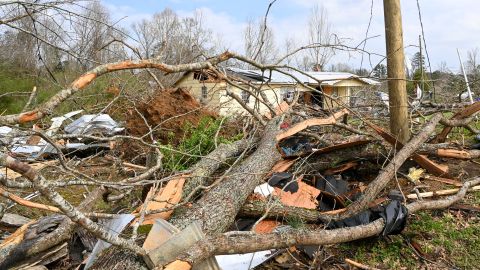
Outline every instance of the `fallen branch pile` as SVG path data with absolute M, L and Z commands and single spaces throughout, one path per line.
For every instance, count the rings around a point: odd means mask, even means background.
M 91 269 L 190 269 L 201 262 L 214 270 L 219 255 L 241 254 L 301 246 L 337 244 L 374 236 L 401 233 L 409 214 L 422 210 L 447 208 L 462 199 L 468 191 L 479 190 L 480 179 L 463 177 L 443 163 L 443 158 L 468 160 L 480 157 L 479 150 L 460 148 L 457 144 L 445 143 L 446 137 L 453 127 L 463 127 L 472 132 L 477 132 L 469 125 L 480 108 L 479 102 L 459 110 L 452 119 L 445 119 L 442 113 L 434 113 L 428 118 L 409 142 L 401 143 L 377 123 L 365 120 L 363 116 L 346 108 L 333 111 L 315 110 L 296 105 L 295 101 L 272 110 L 267 116 L 256 115 L 245 122 L 240 139 L 230 143 L 216 144 L 221 127 L 215 134 L 215 148 L 204 154 L 178 151 L 174 146 L 156 142 L 154 121 L 145 118 L 145 134 L 77 132 L 71 135 L 24 129 L 25 136 L 38 136 L 54 149 L 42 152 L 42 157 L 57 160 L 44 163 L 17 155 L 6 146 L 0 152 L 0 164 L 2 168 L 0 194 L 7 202 L 43 211 L 48 215 L 34 219 L 27 219 L 21 224 L 11 222 L 4 210 L 1 229 L 7 233 L 0 245 L 0 269 L 52 264 L 67 259 L 74 265 L 86 265 Z M 103 65 L 83 75 L 39 108 L 16 115 L 0 116 L 0 123 L 8 125 L 36 121 L 51 113 L 63 101 L 89 84 L 96 78 L 109 72 L 137 68 L 155 68 L 165 72 L 175 72 L 205 69 L 220 74 L 215 65 L 230 58 L 242 59 L 232 53 L 225 53 L 208 61 L 189 65 L 169 66 L 152 60 L 130 61 Z M 124 151 L 132 141 L 148 150 L 146 164 L 133 164 L 115 151 Z M 196 161 L 187 169 L 167 170 L 163 163 L 169 153 L 181 154 Z M 70 140 L 94 142 L 96 152 L 76 163 L 78 152 L 87 151 L 93 146 L 68 150 Z M 85 198 L 76 204 L 63 195 L 69 188 L 85 191 Z M 36 192 L 45 200 L 33 202 L 16 194 L 19 189 Z M 429 190 L 421 182 L 430 181 L 458 187 L 442 190 Z M 285 225 L 292 217 L 308 224 L 307 230 Z M 99 201 L 113 209 L 117 205 L 128 205 L 120 215 L 119 210 L 107 212 L 98 207 Z M 131 198 L 137 198 L 140 190 L 144 191 L 140 201 L 133 208 Z M 102 251 L 107 242 L 114 246 Z M 443 127 L 443 132 L 436 134 L 437 127 Z M 111 145 L 121 143 L 122 149 Z M 242 226 L 240 220 L 246 220 L 247 225 Z M 401 185 L 399 178 L 406 179 Z

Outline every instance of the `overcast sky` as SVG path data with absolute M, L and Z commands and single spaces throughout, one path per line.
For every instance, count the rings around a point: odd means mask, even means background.
M 166 8 L 171 8 L 181 16 L 189 16 L 196 10 L 201 10 L 204 17 L 206 26 L 221 36 L 225 47 L 241 53 L 243 49 L 242 40 L 243 30 L 248 19 L 264 16 L 270 0 L 243 0 L 239 1 L 215 0 L 138 0 L 134 1 L 120 0 L 103 0 L 115 19 L 123 18 L 121 24 L 128 27 L 132 22 L 149 17 L 154 13 L 159 12 Z M 420 4 L 427 48 L 433 70 L 437 69 L 442 61 L 447 62 L 447 66 L 453 71 L 458 71 L 459 65 L 456 48 L 460 49 L 465 61 L 467 51 L 480 46 L 480 0 L 420 0 Z M 351 46 L 357 46 L 364 38 L 370 18 L 372 0 L 277 0 L 272 9 L 268 18 L 268 23 L 274 30 L 277 44 L 282 44 L 286 38 L 293 38 L 301 45 L 306 45 L 307 22 L 310 10 L 317 3 L 327 9 L 329 21 L 332 26 L 332 32 L 345 39 L 345 43 Z M 417 45 L 421 29 L 416 0 L 401 0 L 402 10 L 406 56 L 410 58 L 418 49 L 409 45 Z M 369 39 L 366 45 L 366 50 L 385 55 L 384 34 L 383 5 L 381 0 L 373 0 L 372 21 L 368 36 L 373 38 Z M 360 66 L 361 54 L 348 55 L 340 53 L 331 60 L 330 64 L 341 62 L 356 67 Z M 378 63 L 379 58 L 373 57 L 372 62 L 374 66 Z M 365 59 L 363 66 L 369 67 L 369 61 Z

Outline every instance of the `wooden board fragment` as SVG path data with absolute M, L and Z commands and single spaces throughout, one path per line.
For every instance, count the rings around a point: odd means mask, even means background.
M 279 115 L 285 112 L 289 109 L 289 104 L 287 102 L 283 101 L 274 109 L 276 115 Z M 271 119 L 273 118 L 270 111 L 269 110 L 266 114 L 265 112 L 265 117 L 270 120 Z
M 457 180 L 446 178 L 439 177 L 428 175 L 424 175 L 426 176 L 420 177 L 423 179 L 435 181 L 447 184 L 453 185 L 458 187 L 462 187 L 463 185 L 463 183 Z
M 283 139 L 291 136 L 308 128 L 312 126 L 329 125 L 335 124 L 337 120 L 338 119 L 348 114 L 349 113 L 347 109 L 343 109 L 326 118 L 314 118 L 306 120 L 296 124 L 284 132 L 281 133 L 276 136 L 276 140 L 279 141 Z
M 448 166 L 443 166 L 436 163 L 426 157 L 426 156 L 415 153 L 412 155 L 412 159 L 417 163 L 423 168 L 429 172 L 437 176 L 443 176 L 448 177 Z M 372 123 L 366 123 L 379 134 L 383 138 L 389 143 L 393 145 L 397 150 L 397 151 L 401 149 L 404 145 L 400 142 L 392 135 L 388 132 L 385 131 L 381 128 L 377 126 Z
M 471 159 L 471 156 L 469 152 L 460 150 L 450 149 L 438 149 L 437 151 L 437 155 L 440 157 L 454 158 L 459 159 Z
M 181 176 L 182 177 L 175 178 L 169 181 L 165 187 L 159 190 L 159 191 L 147 205 L 147 212 L 150 211 L 168 208 L 171 207 L 180 202 L 182 195 L 183 187 L 185 183 L 185 177 Z M 142 225 L 153 224 L 156 219 L 161 218 L 166 220 L 170 217 L 173 212 L 173 210 L 163 212 L 154 214 L 146 215 L 142 224 Z M 134 222 L 138 221 L 136 219 Z M 152 189 L 149 191 L 152 192 Z M 149 195 L 146 196 L 149 197 Z
M 461 189 L 459 188 L 454 188 L 456 189 L 451 189 L 435 191 L 431 192 L 423 192 L 418 194 L 411 194 L 407 195 L 407 198 L 412 199 L 418 199 L 418 197 L 422 198 L 426 198 L 430 197 L 439 196 L 450 195 L 455 194 Z M 480 190 L 480 186 L 475 186 L 471 188 L 467 191 L 476 191 Z
M 288 206 L 292 206 L 305 208 L 310 209 L 316 209 L 318 204 L 317 198 L 321 191 L 303 182 L 299 178 L 298 183 L 299 188 L 297 192 L 293 193 L 285 191 L 279 188 L 275 188 L 274 194 L 279 197 L 282 204 Z
M 463 119 L 468 117 L 474 114 L 479 111 L 480 111 L 480 102 L 476 102 L 476 103 L 470 105 L 458 112 L 451 118 L 452 120 L 457 119 Z M 441 143 L 445 142 L 447 136 L 453 128 L 449 126 L 445 126 L 441 133 L 437 135 L 434 139 L 429 142 L 431 143 Z

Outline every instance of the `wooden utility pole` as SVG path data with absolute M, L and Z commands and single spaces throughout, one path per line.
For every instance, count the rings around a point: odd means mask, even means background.
M 408 109 L 406 83 L 405 66 L 405 60 L 403 42 L 402 20 L 401 13 L 400 0 L 384 0 L 384 10 L 386 41 L 387 59 L 387 68 L 389 95 L 390 117 L 390 131 L 397 137 L 399 141 L 404 143 L 408 141 L 410 137 L 409 123 L 408 118 Z

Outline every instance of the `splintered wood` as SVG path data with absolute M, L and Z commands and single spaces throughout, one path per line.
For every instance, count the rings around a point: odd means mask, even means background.
M 296 124 L 284 132 L 279 134 L 276 136 L 276 140 L 278 141 L 296 134 L 312 126 L 329 125 L 335 124 L 337 120 L 338 119 L 348 114 L 349 113 L 347 109 L 344 109 L 326 118 L 314 118 L 306 120 Z
M 448 177 L 448 166 L 444 165 L 440 165 L 429 159 L 426 156 L 415 153 L 412 155 L 412 159 L 429 172 L 437 176 L 444 176 Z M 377 126 L 372 123 L 367 122 L 367 124 L 379 134 L 383 138 L 389 143 L 394 146 L 397 150 L 401 149 L 404 145 L 400 142 L 392 135 L 381 128 Z
M 468 117 L 471 116 L 479 111 L 480 111 L 480 102 L 477 102 L 473 104 L 456 113 L 451 119 L 455 120 L 456 119 L 463 119 Z M 447 136 L 453 128 L 453 127 L 449 126 L 445 126 L 442 132 L 435 137 L 430 143 L 441 143 L 445 142 Z
M 283 205 L 288 206 L 292 206 L 305 208 L 310 209 L 316 209 L 318 204 L 317 197 L 320 195 L 321 191 L 301 181 L 301 178 L 297 180 L 299 188 L 297 192 L 293 193 L 285 191 L 279 188 L 275 188 L 274 194 L 279 197 Z
M 166 209 L 171 207 L 175 205 L 180 202 L 182 195 L 183 187 L 185 183 L 186 177 L 180 177 L 175 179 L 170 180 L 165 187 L 159 190 L 159 191 L 147 205 L 146 209 L 147 213 L 152 211 Z M 153 224 L 156 219 L 161 218 L 166 220 L 170 217 L 173 212 L 173 209 L 171 210 L 153 214 L 146 215 L 142 225 Z M 150 189 L 149 193 L 146 198 L 152 197 L 150 193 L 154 189 Z M 138 221 L 136 219 L 134 222 Z
M 57 163 L 57 161 L 55 160 L 51 160 L 49 161 L 45 161 L 45 162 L 29 164 L 29 166 L 37 171 L 39 171 L 48 166 L 51 166 Z M 0 170 L 0 172 L 6 175 L 7 179 L 9 179 L 13 180 L 22 176 L 21 174 L 14 171 L 12 169 L 1 167 Z

